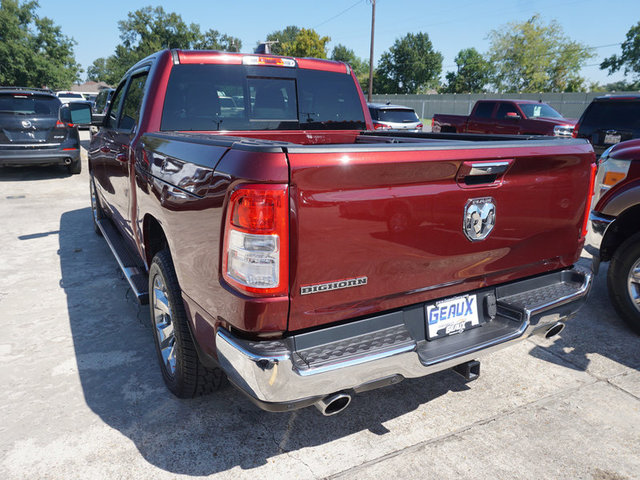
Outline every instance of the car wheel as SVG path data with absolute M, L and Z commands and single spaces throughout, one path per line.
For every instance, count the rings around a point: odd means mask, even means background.
M 74 160 L 68 165 L 68 169 L 71 174 L 80 174 L 82 169 L 82 165 L 81 160 L 79 157 L 78 159 Z
M 177 279 L 169 251 L 165 249 L 154 255 L 149 273 L 150 314 L 156 350 L 164 381 L 171 392 L 181 398 L 189 398 L 216 390 L 224 384 L 225 376 L 221 369 L 205 367 L 199 360 L 191 335 Z
M 98 225 L 98 221 L 103 218 L 103 212 L 98 199 L 96 191 L 95 182 L 92 176 L 90 182 L 90 194 L 92 215 L 92 219 L 94 230 L 99 236 L 102 236 L 102 233 Z
M 640 334 L 640 232 L 625 240 L 616 251 L 611 260 L 608 272 L 607 281 L 609 295 L 616 311 L 622 318 L 636 333 Z

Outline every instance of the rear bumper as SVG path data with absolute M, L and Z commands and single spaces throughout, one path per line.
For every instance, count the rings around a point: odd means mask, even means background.
M 250 341 L 239 338 L 223 328 L 218 330 L 216 340 L 219 364 L 233 383 L 263 409 L 274 411 L 286 411 L 311 405 L 327 395 L 340 391 L 359 392 L 399 382 L 404 378 L 420 377 L 456 366 L 535 334 L 544 332 L 553 325 L 574 315 L 587 298 L 593 276 L 590 271 L 574 268 L 476 292 L 479 301 L 494 296 L 497 305 L 495 317 L 480 327 L 433 341 L 426 340 L 425 304 L 415 305 L 402 310 L 273 341 Z
M 63 165 L 68 164 L 80 158 L 80 148 L 75 148 L 70 150 L 66 150 L 61 147 L 59 148 L 32 148 L 0 149 L 0 166 L 20 166 L 43 165 Z

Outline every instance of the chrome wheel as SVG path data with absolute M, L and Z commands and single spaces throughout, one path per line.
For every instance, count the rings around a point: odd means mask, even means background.
M 154 323 L 154 331 L 162 359 L 163 365 L 167 374 L 173 377 L 176 369 L 176 359 L 175 344 L 174 325 L 172 320 L 171 305 L 169 300 L 165 283 L 161 275 L 157 274 L 153 280 L 152 316 Z
M 629 296 L 631 300 L 634 307 L 640 312 L 640 259 L 637 259 L 635 263 L 631 267 L 628 274 L 627 279 L 627 285 Z

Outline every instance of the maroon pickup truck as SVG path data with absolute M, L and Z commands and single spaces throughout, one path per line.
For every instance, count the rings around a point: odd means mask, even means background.
M 432 117 L 432 131 L 446 133 L 470 133 L 524 135 L 544 135 L 564 137 L 571 137 L 576 121 L 566 119 L 554 109 L 545 103 L 525 100 L 478 100 L 474 106 L 470 116 L 437 114 Z
M 640 335 L 640 140 L 632 140 L 609 147 L 600 157 L 595 189 L 588 241 L 588 248 L 594 256 L 594 269 L 597 273 L 601 261 L 610 261 L 607 277 L 609 295 L 617 313 Z
M 343 410 L 357 393 L 450 368 L 472 380 L 479 372 L 477 357 L 535 333 L 556 335 L 584 301 L 591 283 L 591 272 L 574 266 L 584 244 L 595 158 L 587 140 L 543 138 L 515 140 L 497 136 L 457 136 L 453 141 L 440 134 L 374 132 L 365 99 L 348 64 L 323 60 L 199 51 L 166 50 L 150 56 L 132 67 L 117 87 L 105 118 L 97 120 L 89 151 L 91 202 L 96 231 L 104 236 L 138 299 L 149 303 L 153 335 L 164 380 L 174 395 L 187 397 L 217 389 L 226 378 L 264 410 L 283 411 L 314 405 L 326 416 Z

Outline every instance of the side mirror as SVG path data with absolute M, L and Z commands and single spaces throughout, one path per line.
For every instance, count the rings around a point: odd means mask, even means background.
M 71 102 L 60 107 L 59 117 L 62 122 L 82 127 L 91 125 L 92 123 L 91 107 L 89 103 L 79 102 Z
M 515 112 L 507 112 L 506 117 L 508 119 L 517 119 L 521 118 L 519 114 Z

